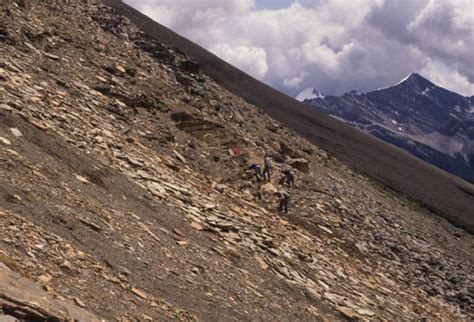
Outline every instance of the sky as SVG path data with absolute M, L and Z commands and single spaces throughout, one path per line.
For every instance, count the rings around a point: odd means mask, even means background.
M 157 21 L 200 45 L 256 78 L 294 97 L 306 88 L 315 88 L 321 93 L 327 95 L 339 95 L 352 90 L 367 91 L 392 85 L 412 72 L 417 72 L 439 85 L 467 96 L 474 95 L 474 0 L 124 0 L 129 4 Z
M 257 0 L 256 3 L 256 7 L 259 9 L 265 8 L 268 9 L 278 9 L 285 8 L 291 5 L 293 1 L 291 0 Z

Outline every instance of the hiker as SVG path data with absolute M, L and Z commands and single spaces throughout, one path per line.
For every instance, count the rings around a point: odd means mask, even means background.
M 268 156 L 267 155 L 264 159 L 264 164 L 263 177 L 266 181 L 270 182 L 271 178 L 271 174 L 272 166 L 271 158 Z
M 278 210 L 281 211 L 285 210 L 285 213 L 288 213 L 288 205 L 290 197 L 289 193 L 283 190 L 278 190 L 280 191 L 275 192 L 275 194 L 279 199 L 279 205 Z
M 254 170 L 254 174 L 256 178 L 257 182 L 260 182 L 262 177 L 262 174 L 261 169 L 259 165 L 254 163 L 249 168 L 249 169 Z
M 283 176 L 284 174 L 283 181 L 283 185 L 285 182 L 288 186 L 289 187 L 295 187 L 294 176 L 293 170 L 287 169 L 283 171 Z

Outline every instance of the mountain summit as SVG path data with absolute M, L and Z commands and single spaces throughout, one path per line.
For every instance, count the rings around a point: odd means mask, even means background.
M 402 86 L 420 89 L 425 89 L 432 86 L 436 86 L 435 84 L 430 81 L 419 74 L 417 73 L 412 73 L 410 74 L 395 85 L 393 86 Z
M 367 93 L 360 94 L 348 93 L 340 97 L 331 96 L 306 100 L 305 103 L 345 121 L 389 143 L 406 150 L 412 154 L 444 170 L 474 183 L 474 147 L 472 143 L 474 136 L 474 101 L 470 98 L 462 96 L 438 86 L 419 74 L 412 73 L 395 85 Z

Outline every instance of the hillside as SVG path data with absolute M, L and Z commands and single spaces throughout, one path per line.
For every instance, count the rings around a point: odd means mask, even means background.
M 474 147 L 472 143 L 474 139 L 474 103 L 472 99 L 447 90 L 436 85 L 415 72 L 396 85 L 366 93 L 348 93 L 340 97 L 332 96 L 303 100 L 307 104 L 347 122 L 352 125 L 385 141 L 407 151 L 413 155 L 444 170 L 471 182 L 474 182 Z
M 308 107 L 256 80 L 218 58 L 202 48 L 162 26 L 120 1 L 116 0 L 102 0 L 129 19 L 154 40 L 177 49 L 190 57 L 196 64 L 196 68 L 203 71 L 230 92 L 259 107 L 266 113 L 286 126 L 356 170 L 378 180 L 379 182 L 420 202 L 457 225 L 474 233 L 474 218 L 472 208 L 474 190 L 473 186 L 455 178 L 405 153 L 355 129 L 319 111 L 306 108 Z M 136 44 L 147 52 L 154 49 L 142 44 Z
M 151 37 L 126 18 L 99 1 L 38 1 L 24 8 L 15 1 L 2 2 L 0 34 L 0 288 L 0 314 L 22 320 L 104 319 L 109 320 L 299 320 L 402 319 L 467 320 L 473 316 L 473 236 L 415 203 L 353 170 L 269 116 L 259 106 L 251 105 L 204 72 L 190 56 Z M 287 167 L 294 167 L 297 187 L 291 189 L 290 214 L 278 213 L 271 191 L 278 187 L 278 173 Z M 252 162 L 260 162 L 267 153 L 273 157 L 275 169 L 271 184 L 259 185 L 247 169 Z M 12 286 L 14 280 L 21 281 L 23 292 Z

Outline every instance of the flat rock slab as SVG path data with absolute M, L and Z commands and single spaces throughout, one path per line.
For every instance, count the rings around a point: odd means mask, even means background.
M 4 315 L 0 315 L 0 322 L 15 322 L 19 321 L 19 320 L 11 316 Z
M 101 321 L 98 317 L 73 304 L 54 299 L 36 284 L 22 277 L 18 274 L 10 270 L 0 262 L 0 321 L 34 320 L 71 321 Z

